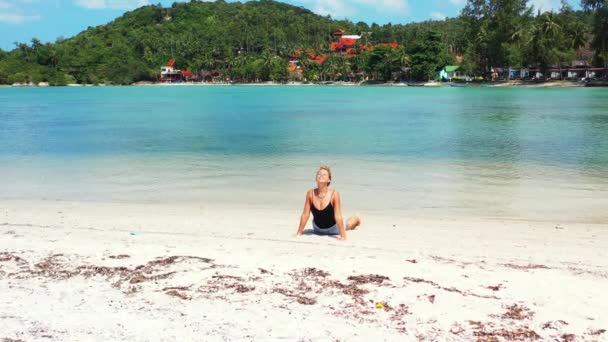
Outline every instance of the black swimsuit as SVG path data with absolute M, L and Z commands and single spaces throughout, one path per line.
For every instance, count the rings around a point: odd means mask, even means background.
M 313 215 L 313 223 L 319 228 L 323 229 L 327 229 L 332 227 L 336 224 L 334 212 L 334 208 L 332 204 L 332 200 L 334 191 L 331 196 L 329 204 L 322 210 L 317 209 L 314 204 L 314 202 L 311 203 L 311 211 Z M 314 189 L 313 191 L 313 197 L 314 195 Z

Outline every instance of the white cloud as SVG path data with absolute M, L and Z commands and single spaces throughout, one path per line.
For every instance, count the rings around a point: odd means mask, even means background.
M 530 0 L 528 4 L 534 6 L 535 11 L 540 9 L 541 12 L 554 10 L 558 10 L 561 6 L 561 0 Z M 450 3 L 455 6 L 462 7 L 467 4 L 467 0 L 449 0 Z
M 41 19 L 40 15 L 35 14 L 31 13 L 27 13 L 19 5 L 25 4 L 29 4 L 38 1 L 36 0 L 0 0 L 0 23 L 11 24 L 20 24 L 26 22 L 35 21 Z
M 453 5 L 458 6 L 464 6 L 466 4 L 466 0 L 449 0 Z
M 143 6 L 149 4 L 149 0 L 74 0 L 74 4 L 78 6 L 90 9 L 132 9 Z
M 534 7 L 535 12 L 539 10 L 542 12 L 554 10 L 558 10 L 561 7 L 560 0 L 531 0 L 529 4 L 529 5 L 533 5 Z
M 331 15 L 332 17 L 339 18 L 350 16 L 359 13 L 364 10 L 372 10 L 376 12 L 385 14 L 402 15 L 408 14 L 409 12 L 408 0 L 299 0 L 315 13 L 323 15 Z
M 74 3 L 78 6 L 93 9 L 105 8 L 106 5 L 105 0 L 75 0 Z
M 447 16 L 444 14 L 440 12 L 431 12 L 430 16 L 431 16 L 432 19 L 438 20 L 442 20 L 446 19 Z
M 356 12 L 350 7 L 346 4 L 346 0 L 303 0 L 300 2 L 307 4 L 310 9 L 314 12 L 321 15 L 331 15 L 335 17 L 342 17 L 350 15 Z
M 358 3 L 366 5 L 373 5 L 376 11 L 382 13 L 403 14 L 407 14 L 409 11 L 409 6 L 407 0 L 352 0 L 352 2 Z
M 0 0 L 0 10 L 3 10 L 10 9 L 14 8 L 14 5 L 11 3 L 6 1 Z
M 0 13 L 0 23 L 16 24 L 20 24 L 26 22 L 35 21 L 40 19 L 41 17 L 38 15 L 24 15 L 16 13 Z

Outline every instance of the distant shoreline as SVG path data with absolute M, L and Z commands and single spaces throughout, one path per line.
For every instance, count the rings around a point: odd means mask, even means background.
M 598 81 L 589 83 L 585 83 L 576 81 L 549 81 L 543 82 L 521 81 L 505 81 L 474 83 L 446 82 L 386 82 L 388 83 L 371 81 L 365 82 L 347 82 L 339 81 L 333 82 L 329 81 L 325 82 L 270 82 L 248 83 L 208 82 L 163 83 L 157 82 L 141 81 L 125 86 L 134 86 L 138 87 L 145 86 L 364 86 L 387 87 L 514 87 L 537 88 L 560 88 L 583 87 L 608 87 L 608 82 L 604 81 Z M 42 82 L 38 84 L 29 83 L 25 84 L 0 85 L 1 88 L 18 87 L 51 87 L 48 83 Z M 90 87 L 121 86 L 123 85 L 93 84 L 69 84 L 64 86 L 56 86 L 59 87 Z

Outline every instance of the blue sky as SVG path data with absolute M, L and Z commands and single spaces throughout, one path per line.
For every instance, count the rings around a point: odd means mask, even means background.
M 127 11 L 151 3 L 169 6 L 175 1 L 161 0 L 0 0 L 0 48 L 4 50 L 14 49 L 14 42 L 29 42 L 34 37 L 46 42 L 53 42 L 59 37 L 69 38 L 90 26 L 95 26 L 107 23 Z M 382 24 L 389 22 L 396 23 L 403 23 L 456 16 L 467 0 L 284 0 L 283 2 L 305 7 L 319 14 L 329 14 L 335 18 L 347 18 L 355 22 L 360 21 Z M 553 8 L 559 8 L 560 0 L 530 0 L 530 3 L 547 10 Z

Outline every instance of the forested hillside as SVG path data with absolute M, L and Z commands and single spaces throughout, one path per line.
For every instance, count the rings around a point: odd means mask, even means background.
M 329 80 L 348 73 L 365 74 L 367 78 L 386 80 L 407 66 L 417 80 L 428 78 L 440 67 L 458 62 L 467 73 L 482 75 L 497 66 L 522 66 L 533 65 L 544 68 L 582 58 L 598 66 L 606 65 L 608 46 L 608 2 L 604 0 L 582 0 L 582 12 L 564 5 L 559 12 L 541 13 L 530 7 L 526 0 L 469 0 L 459 17 L 440 21 L 429 21 L 404 25 L 396 24 L 379 25 L 333 19 L 315 14 L 307 9 L 269 0 L 242 3 L 204 2 L 174 3 L 170 8 L 154 5 L 142 7 L 127 13 L 105 25 L 89 28 L 74 37 L 44 44 L 34 37 L 30 43 L 18 43 L 13 51 L 0 51 L 0 83 L 9 84 L 16 82 L 48 82 L 55 85 L 71 83 L 95 84 L 99 83 L 128 84 L 138 81 L 158 80 L 159 67 L 172 58 L 176 59 L 176 67 L 198 73 L 206 71 L 241 82 L 287 80 L 287 59 L 297 51 L 311 51 L 328 56 L 322 65 L 308 62 L 307 53 L 301 58 L 306 78 L 312 80 Z M 379 47 L 370 51 L 363 49 L 354 58 L 330 53 L 329 44 L 336 39 L 331 33 L 341 28 L 349 34 L 363 35 L 357 45 L 364 46 L 393 42 L 400 44 L 398 48 Z

